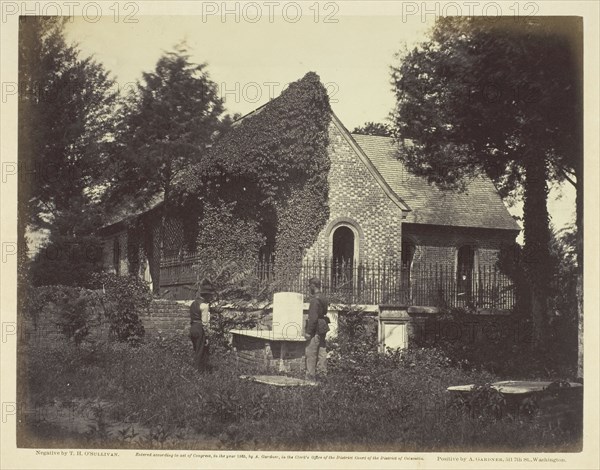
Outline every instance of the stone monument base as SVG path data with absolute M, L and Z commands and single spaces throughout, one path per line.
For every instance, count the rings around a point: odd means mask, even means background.
M 246 365 L 283 372 L 303 372 L 305 368 L 305 357 L 304 353 L 306 344 L 304 337 L 296 337 L 292 338 L 276 336 L 272 330 L 232 330 L 232 346 L 239 364 Z

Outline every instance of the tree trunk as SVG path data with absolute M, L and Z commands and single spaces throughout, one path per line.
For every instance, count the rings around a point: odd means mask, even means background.
M 584 235 L 583 218 L 583 200 L 584 196 L 583 189 L 583 174 L 579 166 L 576 170 L 577 185 L 576 188 L 576 244 L 577 266 L 577 279 L 576 290 L 578 318 L 578 350 L 577 373 L 577 377 L 583 379 L 583 342 L 584 336 L 583 321 L 583 268 L 584 260 L 583 239 Z
M 160 268 L 163 259 L 165 255 L 165 235 L 167 212 L 169 203 L 170 191 L 170 181 L 168 178 L 167 181 L 163 186 L 164 190 L 163 202 L 160 214 L 159 240 L 159 244 L 158 265 L 159 265 L 158 272 L 159 274 L 157 279 L 154 283 L 154 292 L 160 295 Z
M 158 275 L 156 279 L 153 279 L 154 283 L 154 291 L 156 294 L 160 294 L 160 267 L 164 258 L 165 242 L 164 244 L 165 238 L 166 210 L 166 199 L 164 199 L 160 214 L 159 239 L 158 244 L 159 248 L 158 259 Z
M 533 325 L 533 344 L 535 349 L 539 351 L 544 345 L 546 334 L 549 286 L 551 278 L 549 262 L 550 258 L 549 247 L 550 236 L 549 225 L 549 217 L 547 207 L 547 196 L 548 192 L 546 163 L 543 155 L 533 154 L 525 162 L 524 203 L 524 255 L 525 269 L 531 284 L 531 317 Z
M 577 372 L 577 379 L 583 379 L 583 370 L 584 366 L 583 359 L 584 342 L 583 309 L 583 277 L 581 273 L 578 273 L 577 278 L 576 293 L 577 297 L 578 323 L 578 349 Z

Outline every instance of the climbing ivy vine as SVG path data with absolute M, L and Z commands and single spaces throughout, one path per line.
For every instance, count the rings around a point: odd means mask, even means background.
M 230 214 L 232 209 L 241 227 L 255 227 L 256 233 L 247 233 L 250 240 L 257 240 L 257 235 L 265 237 L 264 251 L 275 255 L 276 272 L 293 274 L 293 267 L 299 268 L 305 250 L 310 247 L 329 217 L 327 177 L 330 165 L 327 149 L 329 143 L 328 128 L 331 121 L 331 110 L 327 93 L 317 74 L 310 72 L 297 82 L 291 83 L 280 96 L 236 122 L 203 159 L 188 171 L 178 186 L 177 192 L 182 205 L 199 208 L 207 204 L 214 208 L 220 204 L 227 205 Z M 199 220 L 200 230 L 212 230 Z

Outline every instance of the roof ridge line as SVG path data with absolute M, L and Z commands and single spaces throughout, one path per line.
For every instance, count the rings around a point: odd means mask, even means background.
M 277 95 L 279 96 L 270 99 L 266 102 L 243 115 L 232 121 L 231 125 L 237 124 L 241 122 L 243 120 L 251 116 L 272 102 L 280 97 L 280 95 Z
M 370 138 L 377 138 L 390 139 L 395 140 L 395 137 L 391 136 L 385 136 L 368 134 L 364 134 L 353 132 L 352 132 L 349 134 L 353 136 L 358 136 Z

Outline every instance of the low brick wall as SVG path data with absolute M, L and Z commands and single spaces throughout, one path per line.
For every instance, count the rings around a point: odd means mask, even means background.
M 447 330 L 435 322 L 439 312 L 432 307 L 398 307 L 374 306 L 363 306 L 365 315 L 377 317 L 382 323 L 404 324 L 406 328 L 406 342 L 412 344 L 419 341 L 424 336 L 440 336 L 444 338 L 457 329 Z M 148 337 L 165 334 L 176 334 L 187 335 L 189 331 L 189 306 L 192 301 L 182 301 L 155 299 L 145 313 L 139 315 Z M 58 325 L 58 308 L 50 305 L 39 316 L 36 323 L 30 320 L 19 322 L 19 336 L 26 342 L 64 341 L 65 337 Z M 94 314 L 91 322 L 89 340 L 108 339 L 109 326 L 103 312 L 99 311 Z M 247 314 L 257 318 L 258 329 L 271 329 L 272 315 L 270 305 L 262 305 Z M 466 326 L 472 326 L 476 320 L 478 324 L 489 323 L 491 318 L 502 318 L 501 312 L 481 312 L 480 316 L 474 314 Z M 328 314 L 331 320 L 329 338 L 333 338 L 337 335 L 339 306 L 331 305 Z M 244 313 L 233 308 L 226 309 L 224 315 L 232 318 L 243 317 Z M 384 331 L 379 332 L 380 351 L 385 349 Z M 303 326 L 306 321 L 308 304 L 304 304 Z M 520 333 L 519 325 L 515 325 L 515 332 Z M 274 357 L 279 361 L 279 354 Z M 432 326 L 427 324 L 433 322 Z
M 164 333 L 176 333 L 187 334 L 190 325 L 189 308 L 189 303 L 182 303 L 172 300 L 164 300 L 154 300 L 145 314 L 141 314 L 140 318 L 145 329 L 146 335 L 152 336 Z
M 190 323 L 189 308 L 191 301 L 180 301 L 155 299 L 146 311 L 138 315 L 144 327 L 146 336 L 151 337 L 166 334 L 177 334 L 188 335 Z M 66 341 L 66 337 L 59 327 L 59 312 L 54 305 L 48 304 L 41 313 L 36 321 L 28 319 L 19 322 L 18 333 L 21 340 L 26 344 L 34 344 L 43 343 L 48 341 L 54 343 Z M 91 319 L 89 326 L 90 332 L 87 339 L 94 341 L 109 340 L 109 323 L 102 311 L 98 311 Z M 229 309 L 223 314 L 232 318 L 243 315 L 240 311 Z M 249 312 L 249 315 L 258 318 L 262 317 L 262 310 Z M 267 328 L 268 318 L 262 321 L 262 328 Z
M 177 333 L 186 334 L 189 327 L 189 306 L 178 302 L 166 300 L 154 300 L 145 313 L 141 313 L 140 317 L 147 336 L 153 336 L 164 333 Z M 57 307 L 50 305 L 44 309 L 35 322 L 28 319 L 19 323 L 19 336 L 24 344 L 44 344 L 48 342 L 56 343 L 66 341 L 66 337 L 61 330 L 58 324 L 59 320 Z M 90 333 L 86 339 L 93 341 L 109 340 L 109 324 L 104 315 L 98 314 L 92 318 L 89 326 Z
M 60 324 L 59 307 L 51 303 L 41 311 L 36 319 L 26 318 L 18 322 L 18 332 L 19 340 L 22 345 L 35 345 L 54 344 L 67 341 L 67 336 L 61 329 Z M 90 317 L 88 325 L 89 331 L 88 340 L 97 341 L 108 339 L 109 329 L 108 323 L 99 310 Z
M 66 337 L 61 331 L 59 327 L 54 323 L 53 318 L 45 317 L 36 322 L 29 320 L 19 322 L 18 331 L 19 339 L 22 345 L 43 345 L 47 343 L 56 343 L 66 341 Z

